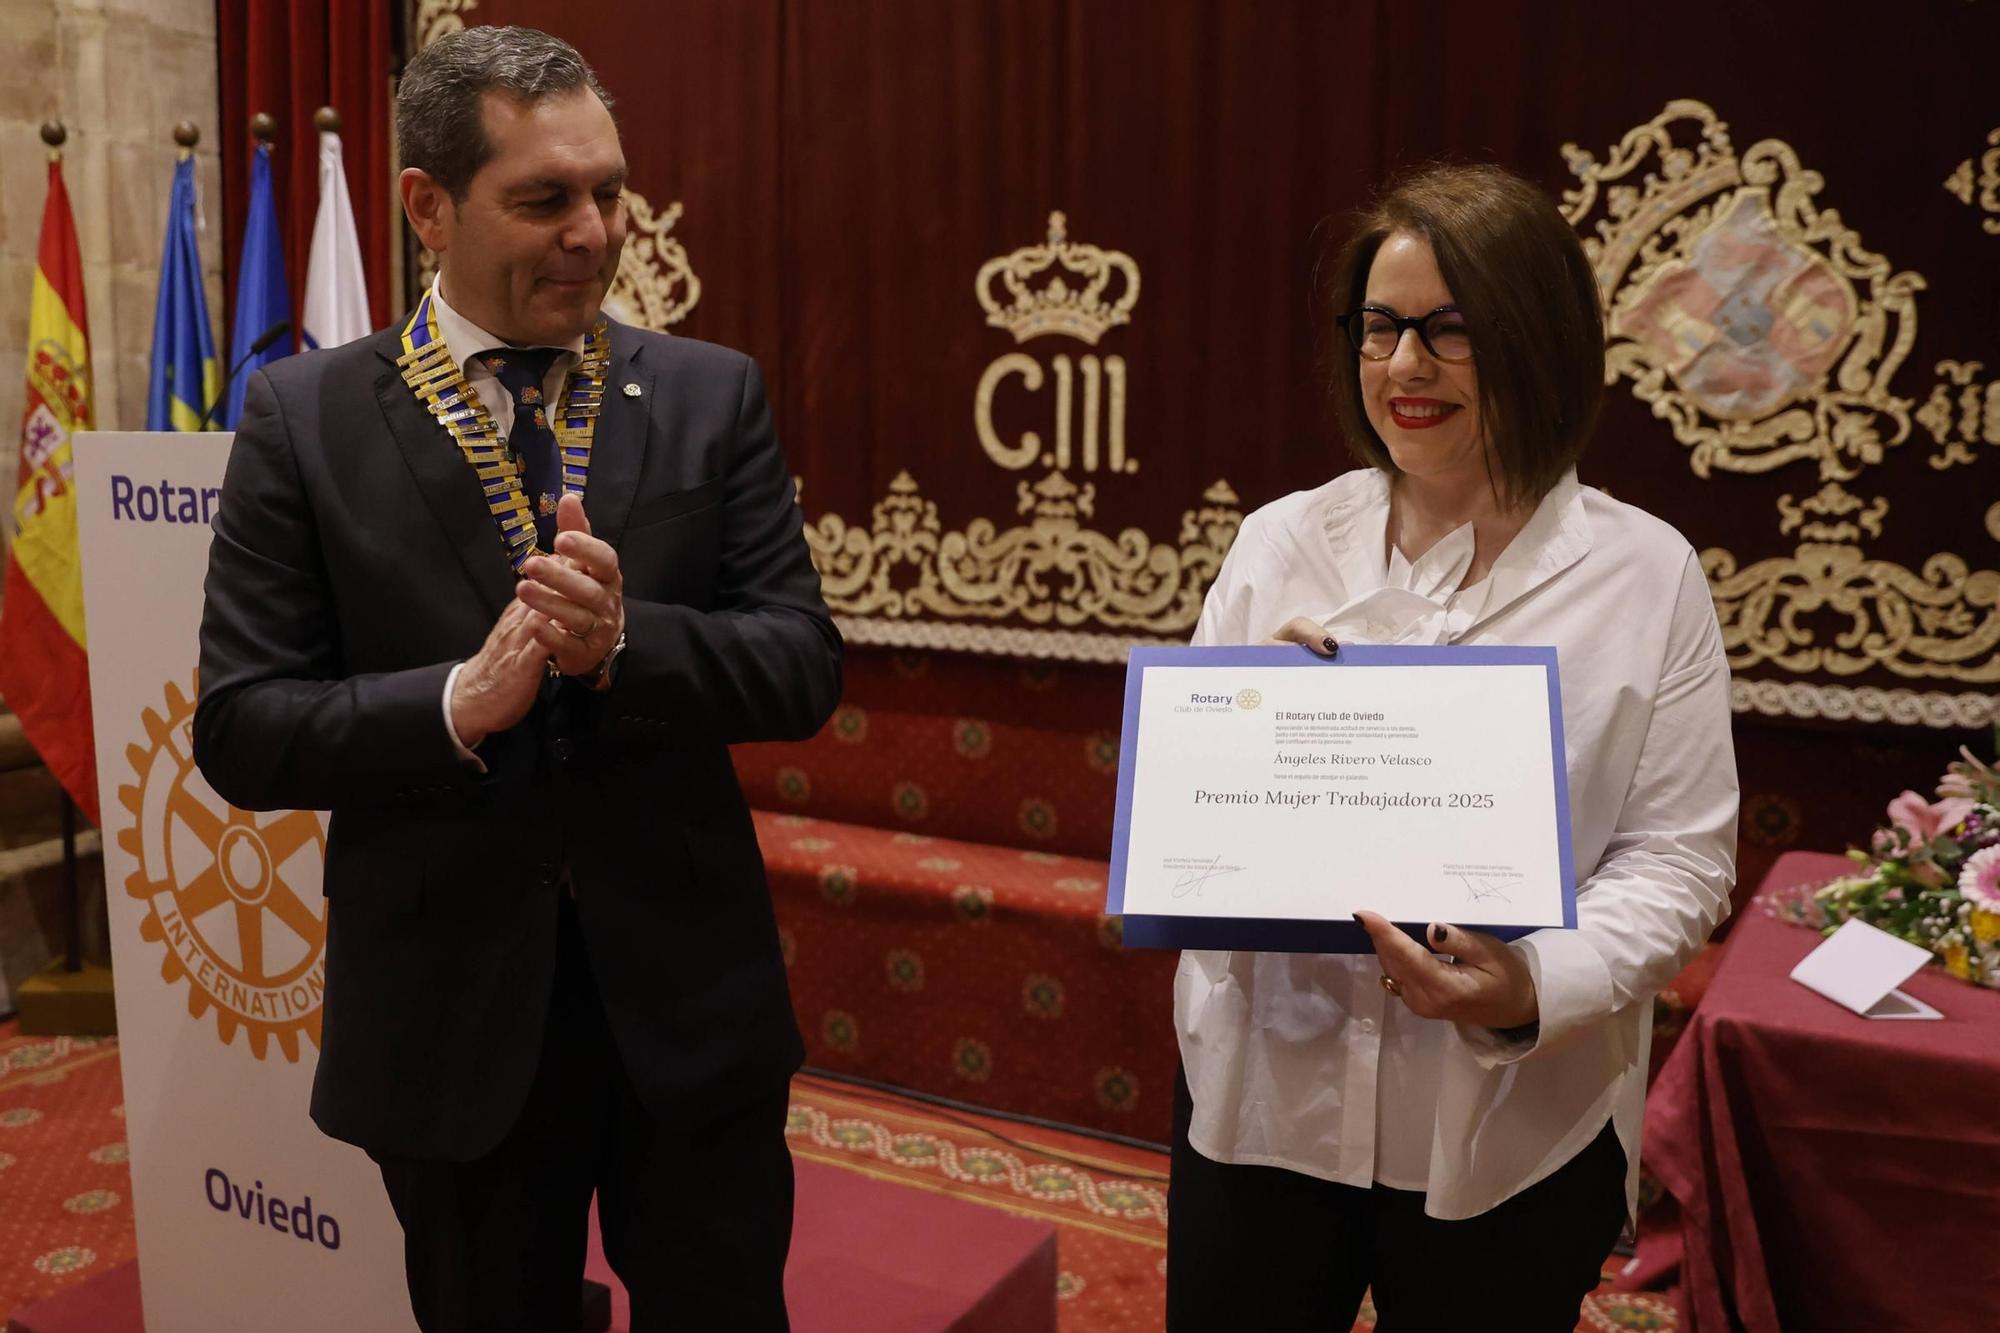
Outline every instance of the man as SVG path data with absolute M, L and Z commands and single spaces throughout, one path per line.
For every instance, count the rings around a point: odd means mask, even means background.
M 411 1300 L 425 1330 L 574 1329 L 591 1194 L 597 1190 L 607 1255 L 632 1294 L 635 1327 L 781 1329 L 793 1182 L 783 1131 L 789 1077 L 801 1061 L 761 860 L 726 746 L 813 734 L 838 699 L 841 645 L 822 600 L 756 367 L 737 352 L 610 323 L 599 312 L 625 240 L 624 159 L 605 93 L 566 43 L 524 28 L 475 28 L 441 39 L 411 61 L 397 97 L 402 203 L 441 272 L 410 320 L 343 348 L 278 362 L 253 378 L 229 465 L 208 572 L 194 753 L 216 792 L 243 808 L 330 808 L 325 1023 L 311 1112 L 321 1129 L 372 1154 L 404 1229 Z

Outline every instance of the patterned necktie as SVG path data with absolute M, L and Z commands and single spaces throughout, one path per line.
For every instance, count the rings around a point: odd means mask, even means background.
M 552 553 L 557 502 L 562 492 L 562 472 L 558 448 L 544 399 L 544 383 L 560 349 L 544 348 L 501 348 L 479 353 L 478 358 L 512 398 L 514 419 L 508 448 L 521 470 L 523 486 L 536 527 L 538 545 L 544 553 Z

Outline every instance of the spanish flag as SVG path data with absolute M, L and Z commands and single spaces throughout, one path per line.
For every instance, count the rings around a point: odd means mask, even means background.
M 96 823 L 99 815 L 71 443 L 76 431 L 93 428 L 87 319 L 77 238 L 57 152 L 52 152 L 30 311 L 24 413 L 15 504 L 16 533 L 5 570 L 4 603 L 0 603 L 0 694 L 19 718 L 26 736 L 76 803 Z

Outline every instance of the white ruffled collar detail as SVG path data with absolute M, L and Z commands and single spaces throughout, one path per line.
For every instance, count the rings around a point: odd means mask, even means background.
M 1453 530 L 1412 563 L 1386 541 L 1390 477 L 1373 470 L 1350 488 L 1337 488 L 1325 512 L 1322 527 L 1345 586 L 1358 592 L 1319 622 L 1338 642 L 1386 645 L 1436 645 L 1460 640 L 1489 614 L 1496 614 L 1580 559 L 1591 544 L 1580 488 L 1573 471 L 1559 480 L 1496 562 L 1490 575 L 1471 587 L 1462 586 L 1476 550 L 1470 523 Z
M 1388 645 L 1433 645 L 1451 642 L 1471 627 L 1490 581 L 1485 580 L 1469 590 L 1461 586 L 1474 557 L 1475 541 L 1470 523 L 1452 531 L 1412 563 L 1396 548 L 1391 547 L 1380 586 L 1349 600 L 1320 623 L 1337 642 Z

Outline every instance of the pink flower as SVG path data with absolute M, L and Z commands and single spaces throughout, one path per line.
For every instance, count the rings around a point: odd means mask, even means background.
M 1953 763 L 1938 785 L 1937 792 L 1940 797 L 1968 798 L 1991 792 L 2000 785 L 2000 773 L 1974 756 L 1968 747 L 1960 746 L 1961 761 Z
M 1962 797 L 1950 797 L 1931 803 L 1912 790 L 1906 790 L 1888 804 L 1887 814 L 1890 822 L 1908 832 L 1914 842 L 1925 842 L 1956 827 L 1974 810 L 1976 802 Z
M 2000 846 L 1993 846 L 1980 851 L 1969 857 L 1959 873 L 1958 887 L 1967 899 L 1985 911 L 2000 913 Z

